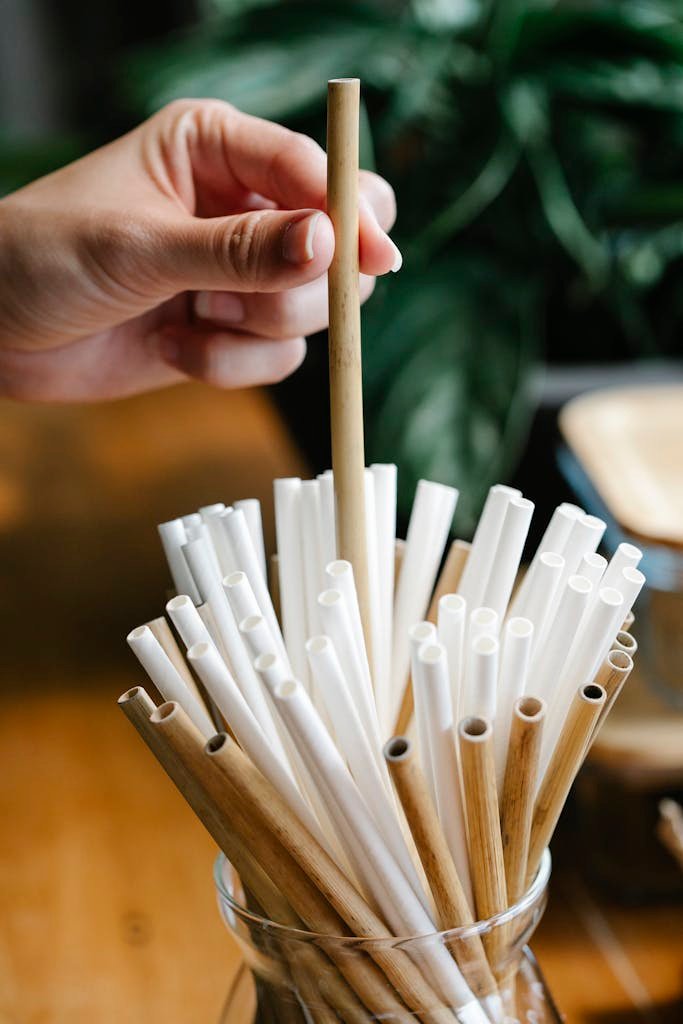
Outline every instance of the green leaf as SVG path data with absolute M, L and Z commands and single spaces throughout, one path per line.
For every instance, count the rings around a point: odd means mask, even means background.
M 537 341 L 527 322 L 529 291 L 503 284 L 489 266 L 476 269 L 450 261 L 429 269 L 429 277 L 406 277 L 388 284 L 383 298 L 365 319 L 364 348 L 367 417 L 370 425 L 370 456 L 378 460 L 392 459 L 399 464 L 400 507 L 407 514 L 418 478 L 425 477 L 457 486 L 461 492 L 457 521 L 458 534 L 470 534 L 489 486 L 509 473 L 526 437 L 531 411 L 529 380 Z

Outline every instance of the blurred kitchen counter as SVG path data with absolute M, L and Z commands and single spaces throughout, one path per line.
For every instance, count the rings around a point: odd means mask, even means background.
M 212 844 L 116 707 L 116 696 L 141 678 L 123 639 L 130 628 L 162 612 L 168 582 L 154 524 L 212 501 L 257 495 L 263 502 L 267 540 L 272 548 L 271 480 L 276 476 L 305 474 L 306 469 L 266 396 L 258 392 L 223 394 L 192 386 L 94 408 L 53 408 L 0 403 L 0 539 L 3 696 L 0 721 L 0 1024 L 215 1024 L 238 963 L 238 951 L 219 920 L 211 885 Z M 601 900 L 563 858 L 553 880 L 549 908 L 533 944 L 550 987 L 569 1024 L 679 1024 L 683 1019 L 683 910 L 665 906 L 626 909 Z

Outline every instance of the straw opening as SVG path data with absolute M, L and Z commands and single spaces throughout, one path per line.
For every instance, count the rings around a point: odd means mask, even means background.
M 484 718 L 472 716 L 463 720 L 460 725 L 460 734 L 468 738 L 481 740 L 486 737 L 491 731 L 490 723 Z
M 275 664 L 278 656 L 273 653 L 265 653 L 257 656 L 254 662 L 254 668 L 259 672 L 263 672 L 272 668 Z
M 541 699 L 530 696 L 519 698 L 516 706 L 518 715 L 526 721 L 534 721 L 538 719 L 545 710 L 545 702 Z
M 172 612 L 184 608 L 193 603 L 191 599 L 188 595 L 177 595 L 168 602 L 166 606 L 168 611 Z
M 608 654 L 608 661 L 611 667 L 624 670 L 631 668 L 633 662 L 631 657 L 626 651 L 614 650 Z
M 143 687 L 138 685 L 129 689 L 118 698 L 118 704 L 123 704 L 143 694 Z
M 179 708 L 179 703 L 172 701 L 167 701 L 155 709 L 149 720 L 155 723 L 160 723 L 173 717 L 177 712 Z
M 230 588 L 241 585 L 247 579 L 246 574 L 242 571 L 235 571 L 226 576 L 223 580 L 223 585 Z
M 582 694 L 585 699 L 594 702 L 603 700 L 605 697 L 605 690 L 599 685 L 595 683 L 590 683 L 583 687 Z
M 205 752 L 209 755 L 217 754 L 226 744 L 229 738 L 226 733 L 222 732 L 215 735 L 208 740 L 205 746 Z
M 400 761 L 405 759 L 411 751 L 411 744 L 408 738 L 401 736 L 397 736 L 388 741 L 384 749 L 386 759 L 392 761 Z

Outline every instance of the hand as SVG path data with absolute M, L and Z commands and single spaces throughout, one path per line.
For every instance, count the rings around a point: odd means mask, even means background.
M 326 157 L 311 139 L 212 100 L 175 101 L 127 135 L 0 201 L 0 393 L 14 398 L 53 401 L 87 401 L 119 397 L 176 383 L 191 376 L 220 387 L 241 387 L 277 381 L 295 370 L 305 356 L 305 336 L 327 326 L 326 272 L 335 247 L 332 226 L 325 212 Z M 383 178 L 361 171 L 360 234 L 361 296 L 368 298 L 376 276 L 400 267 L 400 253 L 385 233 L 395 220 L 394 194 Z

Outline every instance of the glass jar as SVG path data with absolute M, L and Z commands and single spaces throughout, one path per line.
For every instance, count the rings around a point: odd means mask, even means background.
M 375 969 L 378 952 L 395 950 L 407 955 L 413 963 L 423 965 L 435 947 L 444 947 L 458 960 L 462 974 L 468 982 L 468 950 L 485 948 L 501 995 L 487 999 L 485 1004 L 491 1024 L 561 1024 L 561 1019 L 528 944 L 545 908 L 551 861 L 546 849 L 537 877 L 523 898 L 503 914 L 471 926 L 425 936 L 376 940 L 348 937 L 332 937 L 288 928 L 267 920 L 247 908 L 233 870 L 224 856 L 218 856 L 214 872 L 221 915 L 241 950 L 244 959 L 233 983 L 219 1024 L 363 1024 L 376 1021 L 426 1022 L 470 1019 L 440 1007 L 439 1014 L 399 1012 L 394 1008 L 375 1016 L 363 1007 L 342 977 L 351 977 L 348 968 L 362 960 Z

